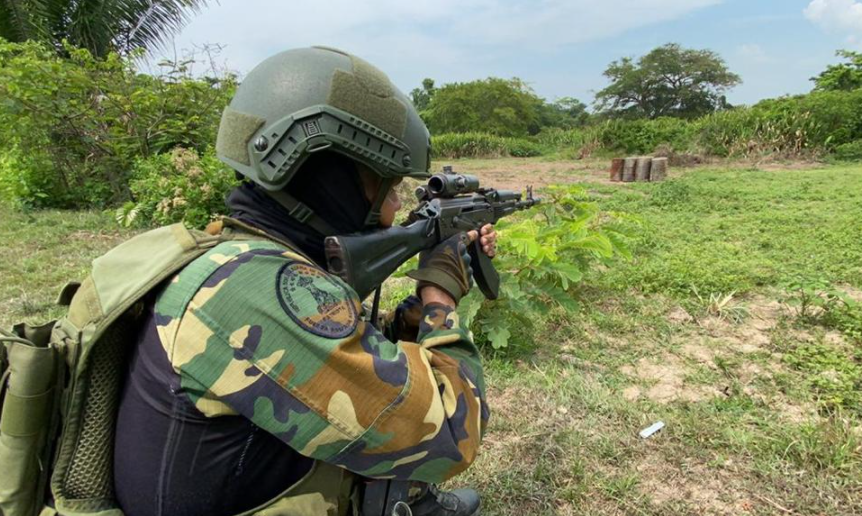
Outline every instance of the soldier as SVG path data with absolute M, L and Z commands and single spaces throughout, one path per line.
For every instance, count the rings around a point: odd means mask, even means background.
M 479 498 L 474 490 L 441 491 L 433 486 L 465 470 L 475 459 L 488 416 L 480 357 L 468 331 L 460 327 L 454 308 L 471 287 L 469 257 L 458 237 L 422 254 L 414 277 L 418 294 L 399 305 L 383 334 L 363 319 L 360 299 L 344 282 L 324 271 L 323 237 L 391 226 L 401 205 L 394 187 L 405 177 L 428 177 L 431 138 L 409 100 L 379 70 L 359 58 L 333 49 L 317 47 L 283 52 L 263 62 L 246 77 L 223 116 L 217 144 L 218 157 L 246 179 L 227 199 L 232 215 L 219 230 L 237 234 L 181 270 L 149 303 L 122 393 L 115 440 L 114 483 L 117 499 L 126 516 L 221 516 L 258 512 L 270 515 L 341 515 L 358 510 L 368 478 L 412 481 L 412 515 L 479 515 Z M 494 256 L 496 233 L 487 225 L 480 237 L 486 254 Z

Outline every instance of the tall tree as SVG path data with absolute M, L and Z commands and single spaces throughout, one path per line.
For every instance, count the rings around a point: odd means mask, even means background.
M 113 50 L 123 54 L 140 47 L 150 48 L 164 44 L 166 37 L 182 28 L 191 14 L 207 4 L 207 0 L 0 0 L 0 37 L 13 42 L 36 40 L 50 44 L 59 52 L 63 51 L 63 39 L 75 46 L 87 49 L 97 57 L 103 57 Z
M 572 97 L 562 97 L 551 103 L 544 103 L 540 111 L 540 124 L 542 128 L 551 127 L 556 127 L 564 129 L 572 129 L 586 125 L 590 116 L 584 103 L 577 99 Z
M 434 80 L 430 78 L 425 78 L 422 82 L 422 88 L 416 88 L 412 90 L 410 94 L 411 100 L 415 107 L 420 113 L 427 109 L 436 90 Z
M 815 91 L 850 91 L 862 88 L 862 53 L 853 51 L 843 50 L 838 50 L 836 55 L 845 59 L 848 62 L 828 66 L 827 69 L 818 76 L 811 79 L 815 84 Z
M 424 114 L 432 133 L 480 131 L 503 136 L 522 136 L 539 131 L 539 111 L 543 102 L 522 80 L 515 78 L 507 80 L 493 77 L 488 79 L 462 83 L 446 84 L 436 90 Z
M 609 65 L 604 74 L 611 81 L 610 85 L 596 94 L 596 106 L 609 115 L 625 116 L 639 118 L 655 118 L 665 116 L 692 118 L 729 107 L 724 94 L 731 88 L 741 83 L 741 78 L 730 71 L 721 57 L 714 52 L 707 50 L 684 49 L 679 44 L 667 44 L 653 50 L 635 62 L 632 58 L 624 58 Z

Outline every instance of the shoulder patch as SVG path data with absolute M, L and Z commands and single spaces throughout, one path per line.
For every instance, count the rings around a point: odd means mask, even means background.
M 357 302 L 348 290 L 320 268 L 302 262 L 291 262 L 282 266 L 277 273 L 276 289 L 280 305 L 290 318 L 304 329 L 318 336 L 333 339 L 347 337 L 355 331 L 359 320 Z

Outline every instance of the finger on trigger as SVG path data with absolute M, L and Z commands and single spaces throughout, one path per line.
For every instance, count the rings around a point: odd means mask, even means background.
M 470 243 L 474 242 L 478 237 L 478 233 L 476 230 L 472 230 L 467 233 L 468 239 Z

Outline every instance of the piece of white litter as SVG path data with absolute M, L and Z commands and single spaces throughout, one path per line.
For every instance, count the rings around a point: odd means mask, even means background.
M 665 422 L 660 421 L 644 429 L 639 433 L 640 437 L 645 439 L 650 437 L 665 427 Z

